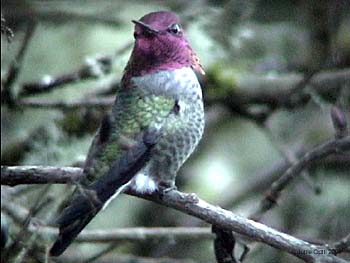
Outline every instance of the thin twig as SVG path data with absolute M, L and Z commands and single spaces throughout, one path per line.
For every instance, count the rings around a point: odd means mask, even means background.
M 25 35 L 22 42 L 17 54 L 16 54 L 15 58 L 10 65 L 7 73 L 5 77 L 1 82 L 1 101 L 8 104 L 10 106 L 14 106 L 15 102 L 14 96 L 13 94 L 12 87 L 16 81 L 20 73 L 22 67 L 24 56 L 28 48 L 31 39 L 35 31 L 36 23 L 32 21 L 28 23 Z
M 79 68 L 72 72 L 71 72 L 57 76 L 47 76 L 40 80 L 35 82 L 27 83 L 22 84 L 21 90 L 18 97 L 24 97 L 29 95 L 33 95 L 37 94 L 50 92 L 58 88 L 63 87 L 68 84 L 72 84 L 80 81 L 98 78 L 111 72 L 114 60 L 121 55 L 130 49 L 132 43 L 127 43 L 115 51 L 115 53 L 111 55 L 100 56 L 95 58 L 91 58 L 87 59 L 85 63 Z
M 196 261 L 189 259 L 162 258 L 140 257 L 132 255 L 125 255 L 117 253 L 109 253 L 109 254 L 102 256 L 104 257 L 99 258 L 98 263 L 109 263 L 113 262 L 124 263 L 195 263 Z M 68 252 L 67 255 L 63 255 L 59 258 L 58 258 L 56 262 L 63 263 L 84 263 L 89 259 L 90 255 L 78 253 L 72 253 L 68 255 Z
M 332 253 L 332 254 L 336 255 L 342 253 L 350 253 L 350 234 L 348 234 L 348 235 L 339 241 L 334 243 L 335 244 L 328 245 L 329 248 Z
M 270 115 L 271 109 L 282 108 L 297 108 L 307 103 L 310 99 L 310 95 L 306 93 L 302 93 L 296 101 L 295 96 L 288 96 L 302 80 L 302 76 L 290 74 L 285 76 L 273 78 L 273 79 L 254 76 L 239 79 L 237 82 L 237 87 L 233 88 L 221 87 L 220 83 L 216 83 L 218 89 L 230 90 L 230 93 L 223 96 L 209 95 L 205 96 L 206 104 L 211 105 L 215 103 L 223 104 L 233 111 L 245 117 L 256 120 L 261 123 Z M 322 95 L 338 93 L 339 87 L 346 85 L 350 86 L 350 70 L 346 69 L 331 72 L 327 71 L 318 73 L 311 78 L 308 83 L 316 92 Z M 20 104 L 25 107 L 69 109 L 83 107 L 109 107 L 113 103 L 111 98 L 100 97 L 88 99 L 90 102 L 84 102 L 87 98 L 82 98 L 72 102 L 62 101 L 49 101 L 37 99 L 21 99 Z M 251 107 L 257 105 L 266 106 L 266 110 L 255 112 Z M 202 81 L 203 90 L 206 90 L 208 83 Z M 106 94 L 104 89 L 101 94 Z
M 268 189 L 270 185 L 282 175 L 285 171 L 289 169 L 291 165 L 288 161 L 283 158 L 271 164 L 271 166 L 266 169 L 262 169 L 258 174 L 249 176 L 242 182 L 240 188 L 225 195 L 223 200 L 220 202 L 220 206 L 225 207 L 235 207 L 243 201 L 255 194 L 258 194 Z M 325 169 L 342 169 L 346 172 L 350 167 L 350 155 L 346 154 L 336 153 L 338 154 L 333 154 L 321 160 L 317 160 L 310 165 L 310 169 L 317 167 L 322 167 Z M 303 149 L 304 150 L 299 149 L 293 154 L 298 158 L 304 155 L 307 150 Z
M 24 107 L 39 108 L 61 109 L 62 110 L 72 110 L 84 108 L 99 108 L 104 109 L 109 108 L 113 105 L 114 97 L 101 97 L 97 98 L 85 98 L 72 101 L 62 100 L 58 101 L 54 100 L 49 101 L 38 98 L 25 98 L 19 101 L 19 104 Z
M 279 196 L 282 190 L 286 188 L 291 181 L 300 174 L 303 169 L 309 166 L 314 162 L 335 153 L 350 150 L 350 136 L 339 139 L 334 139 L 316 147 L 310 151 L 306 153 L 295 163 L 278 179 L 272 184 L 270 188 L 267 192 L 258 209 L 251 217 L 255 220 L 259 221 L 263 214 L 270 209 L 275 206 Z
M 267 136 L 270 142 L 283 158 L 291 165 L 297 162 L 297 158 L 296 153 L 295 153 L 290 149 L 288 147 L 279 137 L 275 135 L 268 125 L 267 123 L 263 126 L 263 130 Z M 307 169 L 301 171 L 301 177 L 306 183 L 314 192 L 315 194 L 319 194 L 321 191 L 321 187 L 312 180 L 309 173 Z
M 135 227 L 131 228 L 120 228 L 104 230 L 83 230 L 76 239 L 77 242 L 88 243 L 102 243 L 127 241 L 132 242 L 144 242 L 166 240 L 199 240 L 212 239 L 215 237 L 211 232 L 210 228 L 206 227 Z M 21 224 L 28 217 L 29 213 L 27 209 L 20 205 L 6 199 L 1 204 L 2 210 L 18 224 Z M 58 233 L 57 228 L 50 227 L 39 225 L 33 225 L 28 228 L 31 232 L 36 232 L 49 237 L 55 237 Z
M 81 68 L 76 71 L 61 75 L 56 77 L 46 76 L 41 80 L 37 82 L 25 83 L 22 86 L 22 88 L 19 94 L 19 97 L 49 92 L 59 87 L 63 87 L 64 85 L 71 84 L 84 80 L 95 79 L 102 76 L 107 74 L 111 72 L 112 66 L 112 57 L 108 56 L 102 56 L 95 58 L 87 59 L 85 64 Z
M 121 242 L 136 242 L 163 241 L 169 240 L 171 241 L 200 240 L 210 240 L 214 238 L 214 236 L 208 227 L 151 227 L 147 228 L 141 227 L 137 227 L 133 228 L 126 228 L 102 230 L 83 230 L 81 234 L 77 237 L 76 241 L 83 243 L 98 243 Z M 31 230 L 47 236 L 56 236 L 58 233 L 56 228 L 46 227 L 37 227 L 33 226 Z
M 33 246 L 38 237 L 37 233 L 31 233 L 28 229 L 31 221 L 34 216 L 44 207 L 42 204 L 48 204 L 43 198 L 51 187 L 51 185 L 46 185 L 39 193 L 29 211 L 27 212 L 25 217 L 21 219 L 20 228 L 13 243 L 6 251 L 5 256 L 15 253 L 19 249 L 18 255 L 16 258 L 16 262 L 24 262 L 25 259 L 28 252 Z

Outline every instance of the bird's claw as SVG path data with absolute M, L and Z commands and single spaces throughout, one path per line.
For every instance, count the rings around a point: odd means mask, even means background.
M 160 199 L 163 199 L 164 195 L 165 195 L 173 191 L 176 191 L 177 189 L 177 187 L 176 186 L 172 184 L 173 185 L 163 183 L 159 183 L 161 184 L 158 184 L 158 188 L 157 192 L 159 196 Z
M 186 194 L 184 197 L 186 203 L 198 203 L 199 199 L 197 195 L 194 193 L 188 193 L 190 194 Z

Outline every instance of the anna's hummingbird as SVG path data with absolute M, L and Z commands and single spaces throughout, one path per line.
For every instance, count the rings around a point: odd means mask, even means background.
M 201 88 L 194 71 L 205 74 L 197 56 L 191 48 L 179 23 L 179 19 L 176 14 L 166 11 L 148 13 L 138 21 L 132 21 L 135 25 L 134 37 L 135 43 L 130 59 L 125 69 L 111 114 L 104 118 L 90 148 L 85 164 L 84 171 L 86 178 L 78 188 L 57 221 L 59 228 L 59 236 L 50 251 L 50 255 L 57 256 L 63 252 L 80 232 L 108 202 L 128 185 L 138 192 L 151 194 L 153 192 L 175 187 L 175 177 L 179 169 L 196 147 L 202 135 L 204 127 L 204 113 Z M 138 163 L 133 163 L 134 158 Z

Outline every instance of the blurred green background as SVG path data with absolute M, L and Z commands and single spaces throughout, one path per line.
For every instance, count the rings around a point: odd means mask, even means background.
M 210 203 L 220 205 L 246 217 L 255 209 L 269 183 L 250 188 L 256 182 L 265 181 L 260 176 L 284 160 L 294 156 L 293 152 L 307 149 L 335 136 L 329 112 L 332 105 L 337 105 L 344 110 L 349 121 L 349 83 L 340 86 L 334 94 L 319 94 L 310 87 L 303 90 L 311 97 L 306 103 L 296 107 L 278 107 L 269 113 L 264 122 L 230 109 L 222 99 L 228 93 L 235 91 L 257 93 L 263 90 L 274 92 L 277 87 L 266 85 L 259 90 L 260 82 L 280 80 L 281 88 L 289 88 L 288 79 L 310 73 L 350 68 L 350 1 L 180 1 L 90 1 L 2 1 L 2 15 L 15 34 L 9 43 L 5 35 L 1 36 L 1 76 L 3 80 L 23 41 L 27 27 L 34 19 L 38 23 L 25 53 L 18 78 L 11 89 L 15 98 L 25 83 L 36 82 L 75 72 L 84 65 L 96 64 L 96 57 L 115 54 L 110 68 L 92 78 L 65 85 L 50 92 L 24 97 L 45 102 L 55 101 L 72 102 L 83 99 L 118 82 L 130 54 L 133 37 L 132 19 L 137 19 L 149 12 L 159 10 L 173 10 L 182 18 L 188 39 L 199 56 L 207 75 L 201 78 L 206 99 L 207 124 L 204 137 L 195 153 L 183 167 L 177 179 L 179 191 L 193 192 Z M 2 100 L 1 115 L 1 165 L 33 165 L 72 166 L 83 162 L 95 131 L 106 109 L 89 107 L 76 109 L 63 109 L 51 107 L 9 106 Z M 350 176 L 350 161 L 348 152 L 341 162 L 320 162 L 308 170 L 308 179 L 300 177 L 283 192 L 279 205 L 264 216 L 262 222 L 277 229 L 307 240 L 334 242 L 350 232 Z M 123 194 L 88 225 L 87 229 L 106 229 L 114 227 L 156 226 L 205 226 L 203 222 L 179 212 Z M 113 252 L 149 257 L 170 257 L 198 262 L 215 262 L 211 240 L 178 242 L 169 240 L 165 242 L 131 243 L 117 243 Z M 246 262 L 302 262 L 296 258 L 262 244 L 255 244 Z M 36 217 L 53 217 L 59 203 L 67 193 L 68 186 L 56 185 L 51 187 L 48 194 L 56 199 Z M 34 186 L 12 200 L 25 207 L 30 207 L 43 186 Z M 106 245 L 99 244 L 74 244 L 72 250 L 79 255 L 96 253 Z M 249 112 L 264 112 L 266 104 L 250 103 Z M 45 238 L 42 246 L 50 243 Z M 28 256 L 27 262 L 36 262 Z M 322 190 L 317 195 L 315 188 Z M 14 237 L 17 230 L 12 228 Z

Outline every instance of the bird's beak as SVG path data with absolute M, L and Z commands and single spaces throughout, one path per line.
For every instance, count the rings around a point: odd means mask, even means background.
M 144 23 L 140 21 L 134 20 L 132 20 L 133 23 L 140 26 L 142 28 L 153 34 L 157 34 L 159 31 L 151 27 L 147 24 Z

